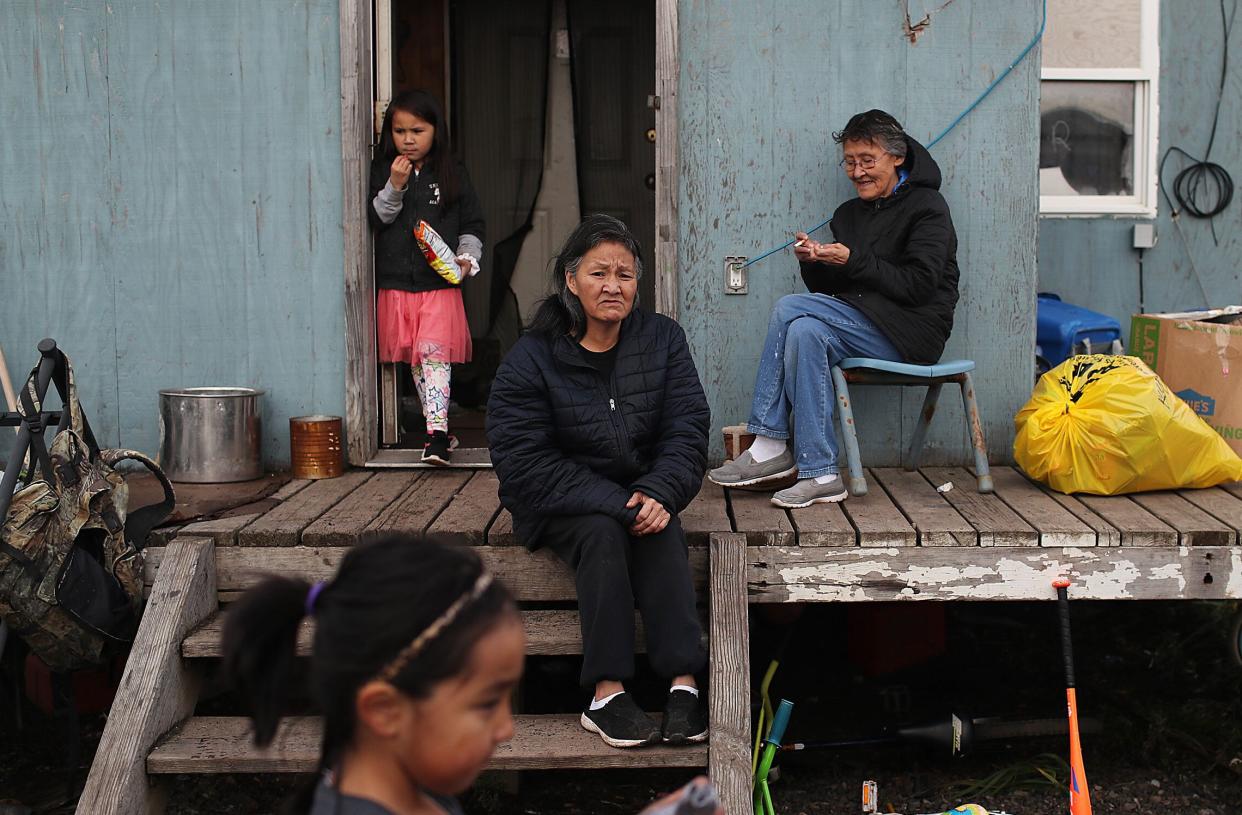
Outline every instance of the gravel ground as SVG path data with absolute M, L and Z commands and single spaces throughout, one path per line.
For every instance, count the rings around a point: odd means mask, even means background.
M 1177 813 L 1181 815 L 1242 815 L 1242 668 L 1230 659 L 1224 644 L 1237 605 L 1221 603 L 1081 603 L 1073 606 L 1080 708 L 1089 729 L 1084 735 L 1085 761 L 1095 813 Z M 887 727 L 944 719 L 949 712 L 1008 720 L 1053 719 L 1064 711 L 1064 690 L 1052 604 L 986 604 L 956 604 L 948 609 L 946 653 L 928 662 L 884 677 L 868 677 L 846 660 L 848 613 L 840 607 L 808 607 L 795 627 L 772 691 L 796 702 L 788 739 L 836 739 L 877 734 Z M 772 789 L 778 813 L 793 815 L 852 815 L 859 812 L 860 786 L 866 778 L 878 781 L 882 811 L 929 814 L 969 800 L 1014 815 L 1049 815 L 1067 812 L 1063 736 L 978 742 L 968 757 L 951 758 L 945 750 L 906 745 L 786 753 Z M 483 815 L 537 815 L 543 813 L 633 813 L 655 797 L 684 783 L 689 774 L 678 771 L 549 771 L 485 780 L 465 799 L 466 811 Z M 15 737 L 12 720 L 13 694 L 0 696 L 0 814 L 71 812 L 103 717 L 86 717 L 82 724 L 86 757 L 75 770 L 64 770 L 48 719 L 26 709 L 26 727 Z M 234 776 L 172 779 L 168 787 L 172 815 L 274 812 L 299 779 Z M 532 662 L 527 710 L 553 710 L 575 703 L 573 661 L 545 659 Z M 755 672 L 760 674 L 787 627 L 764 622 L 762 613 L 751 627 Z M 641 701 L 658 700 L 659 686 L 648 677 L 636 687 Z M 883 645 L 897 653 L 913 646 L 897 637 Z M 225 697 L 210 706 L 221 713 L 231 702 Z

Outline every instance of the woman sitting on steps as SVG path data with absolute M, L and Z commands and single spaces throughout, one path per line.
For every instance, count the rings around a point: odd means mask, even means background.
M 677 516 L 700 490 L 706 465 L 709 408 L 683 331 L 674 320 L 636 308 L 642 253 L 629 229 L 615 218 L 593 214 L 574 229 L 554 262 L 552 295 L 542 302 L 527 332 L 504 359 L 493 384 L 488 405 L 487 433 L 503 505 L 513 513 L 515 533 L 530 548 L 548 547 L 575 571 L 584 649 L 581 683 L 595 691 L 581 718 L 582 726 L 616 748 L 707 739 L 707 711 L 694 675 L 707 663 L 684 535 Z M 658 675 L 671 678 L 661 726 L 657 726 L 626 692 L 623 684 L 634 672 L 634 606 L 643 617 L 650 664 Z

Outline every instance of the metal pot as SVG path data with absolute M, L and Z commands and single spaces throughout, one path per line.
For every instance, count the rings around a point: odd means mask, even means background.
M 220 483 L 252 480 L 262 476 L 260 398 L 265 390 L 243 387 L 197 387 L 160 390 L 160 463 L 170 480 L 193 483 Z

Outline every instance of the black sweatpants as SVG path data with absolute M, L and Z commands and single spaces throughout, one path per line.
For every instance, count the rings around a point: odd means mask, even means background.
M 552 517 L 538 540 L 574 569 L 580 613 L 584 652 L 580 683 L 589 687 L 602 680 L 627 680 L 634 674 L 634 610 L 636 606 L 642 616 L 650 665 L 658 675 L 669 678 L 699 672 L 706 663 L 685 536 L 676 514 L 662 532 L 640 537 L 633 536 L 616 520 L 602 514 Z

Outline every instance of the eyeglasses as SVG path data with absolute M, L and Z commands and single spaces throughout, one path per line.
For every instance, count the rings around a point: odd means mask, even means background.
M 850 158 L 844 158 L 837 164 L 848 172 L 853 172 L 858 166 L 865 170 L 870 170 L 876 166 L 878 158 L 870 156 L 865 156 L 857 161 Z

